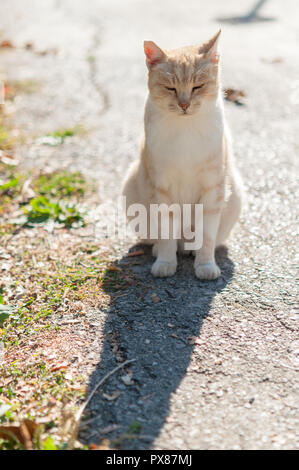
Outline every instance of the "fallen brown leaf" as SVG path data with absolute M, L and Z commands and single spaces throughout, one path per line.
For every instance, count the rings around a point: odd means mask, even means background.
M 7 40 L 2 40 L 4 41 L 0 42 L 0 48 L 14 48 L 14 46 L 11 41 Z
M 65 369 L 69 366 L 68 365 L 67 363 L 60 363 L 62 364 L 58 364 L 54 366 L 51 368 L 51 372 L 54 372 L 60 370 Z
M 37 54 L 41 56 L 45 56 L 50 54 L 53 55 L 57 55 L 58 53 L 58 49 L 54 48 L 51 48 L 43 50 L 37 52 Z
M 9 426 L 3 425 L 5 426 L 0 426 L 0 437 L 3 439 L 9 439 L 13 438 L 23 445 L 26 450 L 31 450 L 33 447 L 32 441 L 36 430 L 38 426 L 38 424 L 30 420 L 26 419 L 18 424 L 13 425 Z
M 275 57 L 271 59 L 267 58 L 261 58 L 262 62 L 269 64 L 278 64 L 284 62 L 284 59 L 281 57 Z
M 244 91 L 236 89 L 230 88 L 228 88 L 224 90 L 225 95 L 225 99 L 228 101 L 234 102 L 234 103 L 239 105 L 243 105 L 244 103 L 242 100 L 242 98 L 246 97 L 246 95 Z
M 33 43 L 29 42 L 27 42 L 24 46 L 25 49 L 28 50 L 33 50 L 34 46 Z
M 140 256 L 145 254 L 143 250 L 139 250 L 137 251 L 128 253 L 127 256 L 127 257 Z
M 90 444 L 89 449 L 92 450 L 110 450 L 110 443 L 108 439 L 104 439 L 98 444 L 100 445 L 93 444 L 95 443 Z
M 1 155 L 0 153 L 0 161 L 5 164 L 8 165 L 14 166 L 18 165 L 19 161 L 13 158 L 15 157 L 11 156 L 7 157 L 9 156 Z
M 121 270 L 119 267 L 112 265 L 108 267 L 107 266 L 107 271 L 113 271 L 120 272 Z
M 121 391 L 116 391 L 110 394 L 103 393 L 104 398 L 108 400 L 109 401 L 113 401 L 119 397 L 121 393 Z

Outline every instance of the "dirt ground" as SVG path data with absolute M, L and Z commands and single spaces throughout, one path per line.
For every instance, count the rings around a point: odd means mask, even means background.
M 299 83 L 298 78 L 298 2 L 267 0 L 256 16 L 243 17 L 255 6 L 253 0 L 199 1 L 93 0 L 87 3 L 77 0 L 26 0 L 1 0 L 0 40 L 10 39 L 14 46 L 0 51 L 0 80 L 31 81 L 40 86 L 37 92 L 18 95 L 9 111 L 14 126 L 26 137 L 15 150 L 22 169 L 76 170 L 97 182 L 99 201 L 116 201 L 124 173 L 137 154 L 141 136 L 143 108 L 146 95 L 146 71 L 142 47 L 143 39 L 150 39 L 167 48 L 204 41 L 222 26 L 223 87 L 245 91 L 242 105 L 227 101 L 225 106 L 233 136 L 236 161 L 244 180 L 247 200 L 241 220 L 231 240 L 217 255 L 222 274 L 216 282 L 200 282 L 195 278 L 191 258 L 180 259 L 177 274 L 170 279 L 154 279 L 149 272 L 152 258 L 148 250 L 141 256 L 126 257 L 133 241 L 85 238 L 88 243 L 105 244 L 114 264 L 128 271 L 134 280 L 125 290 L 112 293 L 107 287 L 103 293 L 111 300 L 84 310 L 84 328 L 81 322 L 68 324 L 65 341 L 81 342 L 80 354 L 67 359 L 78 365 L 89 391 L 110 371 L 125 360 L 135 360 L 111 376 L 91 399 L 81 424 L 80 441 L 89 444 L 109 439 L 113 446 L 132 449 L 298 449 L 298 389 L 299 351 L 296 271 L 295 267 L 298 188 L 296 161 L 298 150 Z M 55 130 L 80 125 L 88 130 L 58 146 L 42 145 L 37 138 Z M 59 326 L 66 319 L 61 312 L 53 315 L 53 321 Z

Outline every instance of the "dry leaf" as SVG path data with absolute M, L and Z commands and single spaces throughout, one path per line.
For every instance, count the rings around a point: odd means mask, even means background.
M 65 369 L 69 366 L 68 365 L 67 363 L 61 363 L 56 365 L 51 368 L 51 372 L 54 372 L 60 370 Z
M 267 58 L 261 58 L 262 62 L 269 64 L 278 64 L 284 62 L 284 61 L 283 57 L 275 57 L 271 59 Z
M 120 272 L 121 270 L 120 268 L 113 265 L 108 267 L 107 266 L 107 271 L 113 271 Z
M 57 55 L 58 53 L 58 49 L 54 48 L 51 48 L 43 50 L 37 52 L 37 54 L 41 56 L 45 56 L 50 54 L 53 55 Z
M 241 90 L 230 88 L 228 88 L 224 90 L 225 95 L 225 99 L 228 101 L 234 102 L 234 103 L 239 105 L 243 105 L 245 103 L 241 100 L 247 95 Z
M 90 445 L 90 450 L 110 450 L 110 441 L 107 439 L 102 439 L 99 445 L 93 444 Z
M 20 198 L 20 202 L 23 203 L 24 203 L 35 197 L 36 195 L 34 191 L 31 187 L 31 179 L 27 179 L 24 183 L 21 193 Z
M 7 165 L 14 166 L 18 165 L 19 163 L 18 159 L 17 161 L 13 156 L 5 156 L 1 154 L 0 155 L 0 161 Z
M 4 41 L 0 42 L 0 48 L 14 48 L 13 43 L 12 45 L 11 41 L 7 40 L 2 40 Z
M 32 441 L 36 430 L 38 426 L 38 424 L 30 420 L 26 419 L 18 424 L 7 426 L 0 426 L 0 438 L 5 439 L 9 439 L 14 438 L 22 444 L 26 450 L 31 450 L 33 447 Z
M 108 401 L 112 401 L 116 399 L 120 396 L 121 392 L 120 391 L 117 391 L 113 392 L 113 393 L 109 395 L 110 394 L 103 393 L 104 398 L 108 400 Z
M 128 253 L 127 256 L 128 257 L 139 256 L 144 255 L 144 251 L 143 250 L 139 250 L 137 251 Z
M 28 50 L 33 50 L 34 48 L 34 47 L 33 43 L 29 42 L 27 42 L 24 46 L 25 49 Z
M 89 449 L 92 450 L 98 450 L 98 446 L 96 444 L 92 443 L 91 445 L 90 443 Z

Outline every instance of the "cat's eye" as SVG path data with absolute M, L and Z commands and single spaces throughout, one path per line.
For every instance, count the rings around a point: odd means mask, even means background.
M 171 91 L 176 92 L 176 88 L 164 87 L 168 90 Z
M 205 84 L 202 84 L 198 86 L 192 88 L 192 91 L 195 91 L 202 88 L 204 85 Z

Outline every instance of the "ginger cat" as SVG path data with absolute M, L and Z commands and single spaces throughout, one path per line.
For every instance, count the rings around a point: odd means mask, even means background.
M 242 187 L 240 178 L 235 167 L 232 155 L 229 130 L 225 118 L 222 92 L 220 82 L 220 69 L 218 49 L 220 31 L 202 46 L 189 46 L 174 50 L 162 50 L 153 41 L 144 41 L 144 49 L 149 73 L 148 78 L 149 93 L 145 109 L 144 127 L 145 133 L 140 156 L 130 169 L 124 183 L 123 194 L 126 198 L 127 206 L 136 203 L 143 204 L 148 210 L 151 204 L 203 204 L 203 239 L 201 248 L 195 251 L 194 267 L 196 276 L 200 279 L 215 280 L 220 274 L 220 270 L 215 261 L 215 248 L 226 240 L 240 215 Z M 156 260 L 152 267 L 152 275 L 161 277 L 174 275 L 177 265 L 177 251 L 183 251 L 184 238 L 177 240 L 173 235 L 167 240 L 161 238 L 146 241 L 154 244 L 153 250 Z

